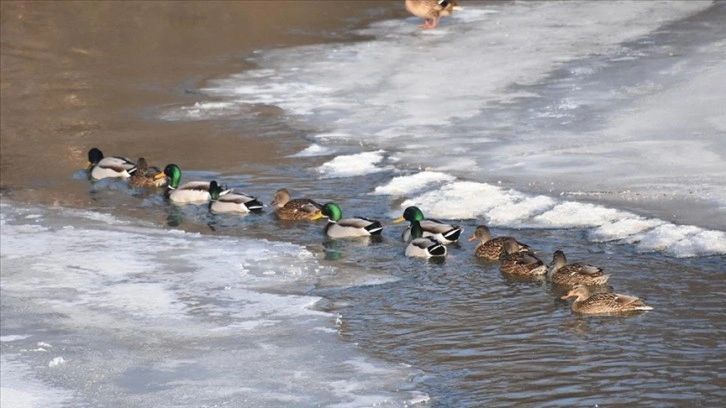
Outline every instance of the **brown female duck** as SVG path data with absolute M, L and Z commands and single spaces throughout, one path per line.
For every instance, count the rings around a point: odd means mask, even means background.
M 276 191 L 273 200 L 270 204 L 275 207 L 276 216 L 283 220 L 314 220 L 320 217 L 320 212 L 323 206 L 312 199 L 292 199 L 288 189 L 283 188 Z
M 129 185 L 134 188 L 148 188 L 165 187 L 168 180 L 165 176 L 160 176 L 160 174 L 164 174 L 157 167 L 149 166 L 145 158 L 142 157 L 138 159 L 136 166 L 136 170 L 129 179 Z
M 566 256 L 562 250 L 556 250 L 553 255 L 553 259 L 551 265 L 550 278 L 553 283 L 564 286 L 573 286 L 580 284 L 591 286 L 603 285 L 609 280 L 609 275 L 603 274 L 602 269 L 598 267 L 582 263 L 573 263 L 567 264 Z
M 504 244 L 505 253 L 500 256 L 500 269 L 502 272 L 523 277 L 537 277 L 545 275 L 547 271 L 547 267 L 542 260 L 538 258 L 532 253 L 528 251 L 520 252 L 518 242 L 512 238 L 507 238 Z
M 639 298 L 632 296 L 613 293 L 597 293 L 591 294 L 585 285 L 576 285 L 565 295 L 560 298 L 565 299 L 572 297 L 576 298 L 571 307 L 574 312 L 584 314 L 612 314 L 653 310 L 653 308 L 647 305 Z
M 499 260 L 504 251 L 504 245 L 507 240 L 513 238 L 504 236 L 492 238 L 489 228 L 485 225 L 477 225 L 475 232 L 468 239 L 468 241 L 473 241 L 479 238 L 480 242 L 475 249 L 475 256 L 481 258 L 494 261 Z M 515 240 L 518 246 L 518 252 L 529 251 L 529 246 Z

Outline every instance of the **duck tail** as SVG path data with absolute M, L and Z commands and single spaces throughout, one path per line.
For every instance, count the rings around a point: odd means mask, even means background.
M 381 233 L 383 228 L 382 224 L 378 221 L 374 221 L 369 225 L 364 228 L 372 235 Z
M 257 199 L 253 199 L 253 200 L 246 202 L 245 205 L 250 211 L 255 211 L 262 210 L 264 206 L 264 204 L 258 200 Z
M 443 237 L 450 241 L 456 241 L 458 240 L 461 233 L 462 233 L 463 229 L 457 226 L 456 227 L 448 231 L 443 234 Z
M 438 243 L 438 244 L 432 246 L 427 249 L 428 253 L 432 256 L 445 256 L 447 252 L 447 251 L 446 247 L 442 244 Z

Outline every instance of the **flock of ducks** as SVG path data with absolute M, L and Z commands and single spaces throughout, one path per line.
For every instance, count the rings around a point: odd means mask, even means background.
M 590 288 L 602 286 L 608 282 L 609 276 L 604 274 L 601 268 L 583 263 L 568 263 L 565 254 L 560 250 L 555 251 L 549 267 L 526 245 L 511 237 L 492 237 L 487 225 L 479 225 L 467 241 L 479 241 L 474 251 L 476 257 L 491 261 L 498 261 L 502 272 L 516 277 L 535 278 L 548 276 L 554 284 L 571 290 L 561 299 L 575 298 L 571 308 L 575 312 L 585 314 L 609 314 L 653 310 L 640 299 L 632 296 L 606 292 L 591 292 Z M 105 157 L 99 149 L 94 147 L 88 153 L 88 176 L 93 181 L 109 178 L 127 179 L 130 187 L 159 189 L 163 187 L 165 197 L 174 204 L 207 204 L 212 213 L 246 213 L 263 210 L 264 205 L 257 198 L 222 186 L 216 181 L 189 181 L 181 184 L 182 172 L 177 164 L 169 164 L 163 170 L 149 165 L 143 157 L 135 163 L 124 157 Z M 327 221 L 323 231 L 326 236 L 334 239 L 343 238 L 366 237 L 382 234 L 383 226 L 380 221 L 359 217 L 343 218 L 343 213 L 339 205 L 333 202 L 322 204 L 307 198 L 292 198 L 287 189 L 278 189 L 270 205 L 275 209 L 276 216 L 282 220 L 315 220 L 326 217 Z M 462 231 L 461 227 L 426 217 L 418 207 L 410 206 L 393 223 L 410 222 L 400 237 L 407 243 L 405 256 L 426 258 L 447 256 L 447 245 L 458 241 Z
M 608 314 L 650 310 L 654 309 L 637 297 L 607 292 L 591 293 L 589 288 L 606 285 L 610 275 L 604 275 L 601 268 L 583 263 L 572 263 L 568 264 L 564 252 L 557 250 L 554 254 L 549 270 L 551 280 L 554 284 L 571 289 L 562 299 L 575 298 L 571 309 L 577 313 L 590 314 Z M 499 261 L 501 272 L 522 277 L 546 276 L 549 268 L 524 244 L 511 237 L 500 237 L 492 238 L 489 228 L 480 224 L 468 241 L 480 240 L 474 252 L 477 257 L 492 261 Z M 409 221 L 410 225 L 404 232 L 402 237 L 404 241 L 410 241 L 404 253 L 408 256 L 419 256 L 423 257 L 446 256 L 447 252 L 445 245 L 457 240 L 462 231 L 459 227 L 443 223 L 437 220 L 424 218 L 423 213 L 416 207 L 408 207 L 402 216 L 393 222 Z M 429 29 L 436 28 L 441 17 L 450 15 L 461 8 L 456 0 L 405 0 L 405 6 L 408 12 L 424 20 L 422 27 Z M 348 236 L 340 231 L 341 224 L 359 231 L 360 235 L 379 233 L 382 228 L 379 222 L 362 219 L 340 220 L 340 211 L 336 204 L 328 203 L 321 213 L 330 220 L 325 232 L 332 237 Z
M 608 282 L 609 276 L 604 274 L 601 268 L 583 263 L 568 263 L 564 252 L 560 250 L 555 251 L 549 267 L 535 255 L 528 245 L 522 243 L 511 237 L 502 236 L 493 238 L 488 227 L 484 225 L 479 225 L 468 241 L 480 240 L 475 250 L 475 255 L 483 259 L 500 262 L 500 270 L 505 273 L 522 277 L 542 277 L 548 274 L 552 283 L 562 288 L 570 289 L 561 299 L 575 298 L 571 307 L 574 312 L 585 314 L 611 314 L 654 310 L 637 297 L 608 292 L 591 292 L 590 288 L 603 286 Z

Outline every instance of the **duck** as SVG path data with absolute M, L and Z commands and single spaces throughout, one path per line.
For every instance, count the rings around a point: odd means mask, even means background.
M 105 157 L 99 148 L 94 147 L 88 151 L 88 163 L 87 167 L 89 178 L 93 181 L 97 181 L 106 178 L 116 178 L 127 179 L 136 171 L 136 164 L 127 158 L 118 156 Z
M 438 25 L 440 17 L 452 15 L 454 11 L 461 9 L 457 0 L 405 0 L 405 7 L 407 11 L 417 17 L 425 19 L 422 27 L 429 29 L 436 28 Z
M 423 232 L 423 237 L 433 236 L 439 243 L 445 244 L 449 244 L 457 241 L 463 229 L 457 225 L 448 224 L 435 219 L 425 219 L 423 212 L 418 207 L 410 206 L 405 209 L 403 215 L 392 222 L 399 223 L 407 220 L 411 223 L 418 221 Z M 402 240 L 407 241 L 412 239 L 411 224 L 402 232 Z
M 288 190 L 284 188 L 276 190 L 273 200 L 269 205 L 276 207 L 275 213 L 279 219 L 286 220 L 312 220 L 321 218 L 320 211 L 323 206 L 319 203 L 311 199 L 302 198 L 296 199 L 292 199 Z
M 342 219 L 342 211 L 337 203 L 331 202 L 327 202 L 319 212 L 320 216 L 325 216 L 329 218 L 324 230 L 325 235 L 331 238 L 364 237 L 374 235 L 380 235 L 383 228 L 380 222 L 376 220 L 372 220 L 361 217 L 348 218 Z
M 571 307 L 575 313 L 586 314 L 612 314 L 653 310 L 654 308 L 645 304 L 640 298 L 628 295 L 606 292 L 602 292 L 591 294 L 586 285 L 578 284 L 573 287 L 567 294 L 560 298 L 565 299 L 572 297 L 576 298 Z
M 573 263 L 567 264 L 566 256 L 562 250 L 556 250 L 553 255 L 553 259 L 550 265 L 550 280 L 554 283 L 563 286 L 571 287 L 580 284 L 591 286 L 605 285 L 610 276 L 603 274 L 602 268 L 583 263 Z
M 532 252 L 519 250 L 519 246 L 516 240 L 512 238 L 508 238 L 504 244 L 505 251 L 500 258 L 500 270 L 505 273 L 525 277 L 539 277 L 547 274 L 547 267 L 542 260 L 535 256 Z
M 404 252 L 405 256 L 412 257 L 428 258 L 435 257 L 445 257 L 447 254 L 447 247 L 441 243 L 434 237 L 431 236 L 423 237 L 423 228 L 418 220 L 413 220 L 411 223 L 411 234 L 413 239 L 409 242 Z
M 255 197 L 239 192 L 234 192 L 230 190 L 226 193 L 224 188 L 218 184 L 217 180 L 211 180 L 209 187 L 210 200 L 209 207 L 210 211 L 214 213 L 248 213 L 254 211 L 263 210 L 264 204 Z
M 161 170 L 153 166 L 149 166 L 144 157 L 140 157 L 136 164 L 136 170 L 129 179 L 129 185 L 133 188 L 150 188 L 165 187 L 167 183 L 167 179 Z M 160 174 L 164 175 L 158 177 L 156 177 Z
M 480 242 L 475 249 L 475 257 L 482 258 L 493 261 L 499 260 L 504 251 L 504 244 L 509 239 L 514 239 L 514 238 L 503 236 L 492 238 L 490 230 L 486 225 L 478 225 L 476 228 L 474 233 L 468 239 L 469 242 L 479 239 Z M 529 251 L 529 246 L 516 240 L 519 252 L 525 251 Z
M 199 204 L 211 202 L 210 186 L 210 182 L 200 181 L 193 181 L 180 185 L 182 174 L 180 167 L 175 164 L 168 164 L 162 173 L 155 177 L 160 178 L 166 176 L 169 180 L 165 194 L 167 198 L 173 202 L 179 204 Z M 220 193 L 222 196 L 230 191 L 226 190 Z

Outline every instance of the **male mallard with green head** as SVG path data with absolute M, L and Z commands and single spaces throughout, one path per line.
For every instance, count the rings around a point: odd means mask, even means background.
M 273 200 L 270 204 L 276 208 L 275 212 L 278 218 L 285 220 L 311 220 L 320 218 L 320 212 L 322 205 L 311 199 L 302 198 L 296 199 L 292 199 L 288 189 L 283 188 L 276 191 Z
M 127 158 L 118 156 L 105 157 L 100 149 L 94 147 L 88 151 L 88 163 L 87 167 L 89 178 L 93 181 L 97 181 L 106 178 L 117 178 L 128 179 L 136 170 L 136 164 L 131 161 Z
M 582 263 L 573 263 L 567 264 L 566 256 L 562 250 L 556 250 L 553 255 L 553 259 L 550 265 L 551 269 L 550 274 L 550 278 L 553 283 L 564 286 L 573 286 L 579 284 L 591 286 L 603 285 L 609 280 L 609 275 L 603 274 L 602 269 L 598 267 Z
M 328 237 L 335 238 L 358 237 L 365 237 L 373 235 L 380 235 L 383 227 L 379 221 L 367 219 L 362 217 L 342 218 L 342 211 L 336 203 L 330 202 L 324 205 L 320 212 L 320 216 L 324 216 L 328 217 L 328 222 L 324 228 L 324 232 Z
M 512 238 L 508 238 L 504 245 L 505 253 L 500 256 L 500 269 L 502 272 L 523 277 L 537 277 L 545 275 L 547 271 L 547 267 L 542 260 L 538 258 L 532 253 L 528 251 L 520 252 L 518 242 Z
M 457 241 L 463 229 L 456 225 L 449 224 L 435 219 L 425 219 L 423 213 L 418 207 L 410 206 L 405 209 L 403 215 L 392 222 L 399 223 L 408 220 L 411 224 L 402 232 L 402 239 L 407 242 L 412 238 L 411 229 L 413 221 L 418 221 L 422 230 L 422 237 L 433 237 L 439 242 L 445 244 L 449 244 Z
M 165 167 L 164 172 L 156 176 L 159 178 L 166 176 L 169 180 L 165 194 L 172 202 L 180 204 L 201 204 L 211 201 L 210 189 L 210 182 L 202 181 L 193 181 L 180 185 L 182 174 L 181 170 L 177 164 L 170 164 Z M 223 192 L 219 195 L 227 194 L 228 190 Z
M 576 285 L 565 295 L 560 298 L 565 299 L 572 297 L 576 298 L 571 307 L 574 312 L 584 314 L 613 314 L 653 310 L 653 307 L 647 305 L 639 298 L 632 296 L 613 293 L 604 293 L 602 292 L 591 294 L 588 288 L 584 285 Z
M 437 28 L 441 16 L 450 16 L 455 10 L 459 10 L 460 8 L 457 0 L 405 0 L 405 8 L 413 15 L 424 19 L 423 28 Z
M 514 238 L 503 236 L 492 238 L 489 228 L 485 225 L 479 225 L 476 228 L 474 233 L 469 237 L 468 241 L 473 241 L 479 239 L 480 241 L 475 250 L 475 256 L 481 258 L 494 261 L 499 260 L 504 251 L 504 244 L 509 239 L 514 239 Z M 529 250 L 528 246 L 515 240 L 518 246 L 520 252 Z
M 215 179 L 209 183 L 209 192 L 211 201 L 209 204 L 210 211 L 214 213 L 248 213 L 252 211 L 259 211 L 264 207 L 263 203 L 258 200 L 254 197 L 240 192 L 233 192 L 223 189 Z
M 439 257 L 445 257 L 447 254 L 447 247 L 431 236 L 425 237 L 423 235 L 423 229 L 418 220 L 413 220 L 411 223 L 411 233 L 412 239 L 408 244 L 405 250 L 405 255 L 411 257 L 420 257 L 424 258 Z

